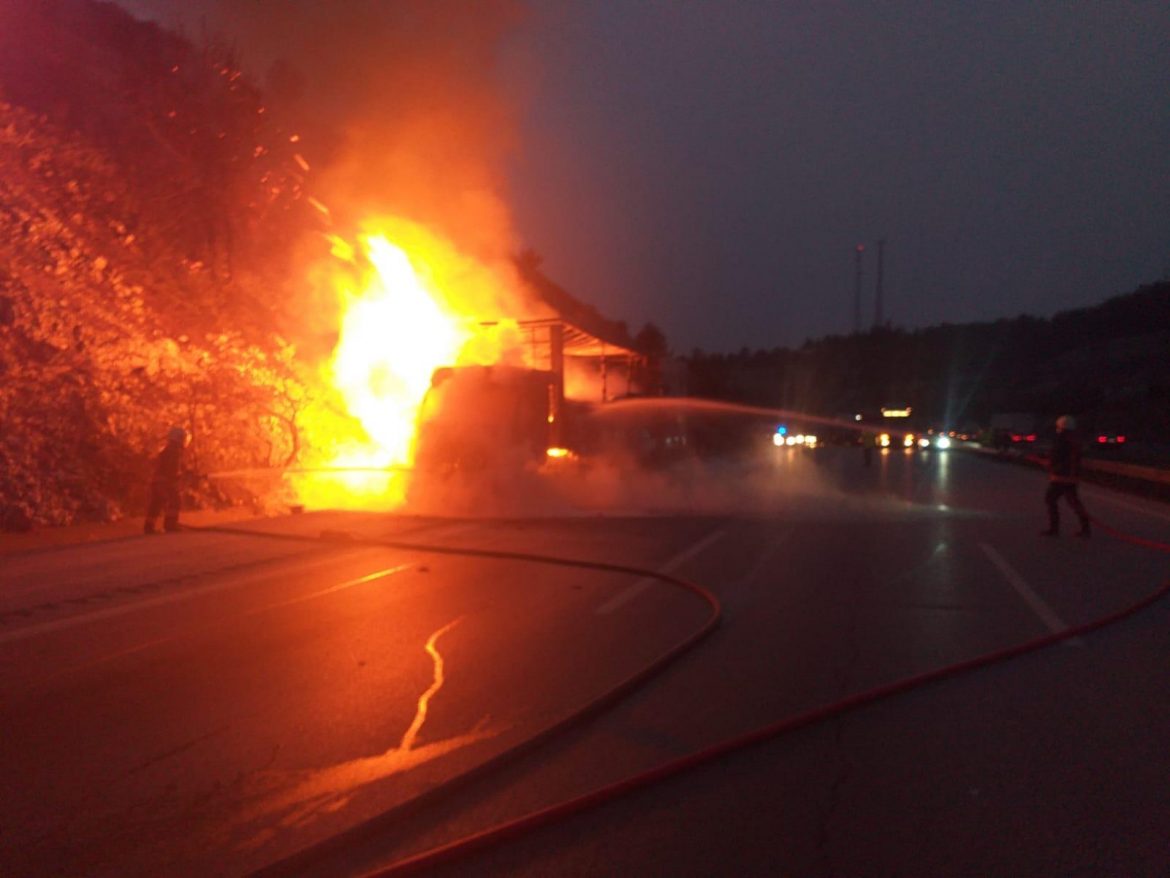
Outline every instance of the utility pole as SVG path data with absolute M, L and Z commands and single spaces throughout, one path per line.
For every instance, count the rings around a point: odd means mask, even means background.
M 861 331 L 861 300 L 862 278 L 862 256 L 864 249 L 864 245 L 858 244 L 855 249 L 855 274 L 854 297 L 854 334 L 859 334 Z
M 875 327 L 880 328 L 884 325 L 883 314 L 883 265 L 885 240 L 880 238 L 877 242 L 878 251 L 876 279 L 875 302 Z

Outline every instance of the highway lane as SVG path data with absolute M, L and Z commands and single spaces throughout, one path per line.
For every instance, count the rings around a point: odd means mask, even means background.
M 807 729 L 436 873 L 461 875 L 630 874 L 1162 875 L 1170 861 L 1163 828 L 1170 823 L 1164 780 L 1169 774 L 1170 690 L 1165 673 L 1167 608 L 1160 607 L 1116 630 Z M 609 713 L 413 820 L 404 820 L 304 874 L 355 874 L 585 792 L 744 731 L 881 683 L 1043 634 L 1056 619 L 1075 625 L 1151 591 L 1170 571 L 1168 558 L 1107 540 L 1043 540 L 1043 474 L 966 456 L 894 456 L 868 470 L 847 454 L 831 452 L 819 467 L 839 493 L 735 524 L 731 533 L 687 569 L 718 592 L 726 613 L 723 628 L 698 650 Z M 1092 490 L 1090 508 L 1119 526 L 1166 540 L 1165 508 Z
M 254 558 L 238 548 L 243 536 L 205 532 L 139 540 L 141 566 L 129 540 L 6 559 L 3 583 L 13 600 L 35 601 L 31 615 L 11 614 L 0 634 L 3 728 L 0 870 L 5 874 L 241 874 L 371 816 L 535 734 L 643 666 L 707 618 L 707 605 L 676 590 L 658 598 L 660 616 L 652 630 L 641 630 L 632 614 L 596 614 L 595 609 L 637 582 L 633 577 L 346 545 L 337 534 L 422 537 L 438 542 L 482 530 L 481 543 L 551 543 L 570 555 L 593 548 L 608 559 L 655 563 L 710 531 L 709 522 L 647 529 L 642 523 L 605 522 L 578 536 L 553 522 L 548 535 L 525 523 L 493 527 L 455 521 L 425 528 L 387 516 L 309 516 L 265 524 L 268 531 L 331 534 L 327 548 L 254 538 Z M 76 596 L 88 562 L 101 572 L 90 603 L 53 599 L 54 589 Z M 118 590 L 120 563 L 133 590 Z
M 256 539 L 256 559 L 238 558 L 218 573 L 175 573 L 153 591 L 10 618 L 0 630 L 6 740 L 0 771 L 6 789 L 0 857 L 5 873 L 152 874 L 236 874 L 278 859 L 364 820 L 533 733 L 618 680 L 703 622 L 705 606 L 671 589 L 617 576 L 345 545 L 334 538 L 326 547 Z M 1036 473 L 958 455 L 886 456 L 864 469 L 859 455 L 830 450 L 812 459 L 782 453 L 762 469 L 720 468 L 717 488 L 690 472 L 668 494 L 686 513 L 438 523 L 392 516 L 302 516 L 265 524 L 272 532 L 396 537 L 668 567 L 710 585 L 725 603 L 726 621 L 714 637 L 622 705 L 419 814 L 395 819 L 336 857 L 313 862 L 318 875 L 355 872 L 582 791 L 843 694 L 1076 622 L 1146 591 L 1167 568 L 1165 560 L 1106 541 L 1038 540 L 1043 482 Z M 860 766 L 884 779 L 910 747 L 882 750 L 851 720 L 803 737 L 816 759 L 777 743 L 778 756 L 739 772 L 717 768 L 641 801 L 661 822 L 641 827 L 636 813 L 596 817 L 596 832 L 570 829 L 479 863 L 480 873 L 605 873 L 698 874 L 730 853 L 757 867 L 776 861 L 825 869 L 872 816 L 873 802 L 862 797 L 852 813 L 843 807 Z M 782 813 L 787 860 L 777 860 L 776 828 L 742 838 L 759 820 L 725 818 L 744 810 L 743 773 L 756 777 L 752 814 Z M 1119 524 L 1164 537 L 1167 523 L 1138 500 L 1101 497 L 1114 503 Z M 413 746 L 402 747 L 439 662 L 425 647 L 430 639 L 446 670 Z M 54 563 L 78 570 L 76 550 L 22 557 L 43 581 Z M 699 820 L 684 839 L 669 839 L 670 814 L 697 816 L 718 809 L 724 821 Z M 212 569 L 227 554 L 193 542 L 192 570 Z M 142 540 L 107 547 L 117 553 L 158 550 Z M 1090 663 L 1093 643 L 1057 650 Z M 185 534 L 171 539 L 240 541 L 240 536 Z M 941 719 L 924 706 L 911 731 Z M 947 750 L 930 755 L 945 775 Z M 886 735 L 899 739 L 896 712 Z M 842 758 L 843 740 L 861 753 Z M 698 503 L 710 492 L 723 503 Z

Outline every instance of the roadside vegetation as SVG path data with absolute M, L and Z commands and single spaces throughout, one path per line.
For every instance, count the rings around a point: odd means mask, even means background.
M 116 519 L 141 510 L 151 462 L 170 424 L 182 425 L 193 434 L 188 458 L 195 473 L 288 463 L 297 453 L 296 415 L 307 394 L 290 341 L 281 336 L 275 313 L 289 280 L 289 243 L 313 229 L 315 211 L 306 204 L 295 142 L 267 115 L 259 93 L 233 65 L 229 51 L 202 47 L 138 21 L 109 4 L 78 2 L 6 4 L 0 35 L 0 528 Z M 238 502 L 205 478 L 195 476 L 186 483 L 187 503 L 208 504 Z
M 317 335 L 307 335 L 303 291 L 306 246 L 324 247 L 328 211 L 310 196 L 312 145 L 244 73 L 232 49 L 204 36 L 199 42 L 134 19 L 113 4 L 84 0 L 13 0 L 0 5 L 0 530 L 111 520 L 142 513 L 152 458 L 172 424 L 191 434 L 183 504 L 189 507 L 260 502 L 238 482 L 208 477 L 224 471 L 271 470 L 297 463 L 307 444 L 305 412 L 314 407 L 336 410 L 337 401 L 312 370 L 335 339 L 322 319 Z M 537 253 L 516 256 L 518 273 L 533 293 L 576 325 L 648 355 L 637 383 L 719 399 L 837 414 L 889 404 L 910 405 L 946 426 L 983 425 L 994 411 L 1072 412 L 1138 439 L 1167 442 L 1170 423 L 1170 283 L 1155 284 L 1097 306 L 1054 316 L 910 331 L 889 329 L 807 342 L 802 348 L 720 354 L 693 353 L 685 362 L 688 381 L 666 380 L 667 340 L 652 324 L 632 337 L 624 324 L 606 318 L 543 275 Z
M 912 407 L 919 418 L 941 427 L 973 432 L 987 427 L 996 412 L 1031 412 L 1043 417 L 1075 413 L 1089 431 L 1120 431 L 1141 442 L 1170 445 L 1170 282 L 1159 282 L 1110 299 L 1099 305 L 1060 313 L 1047 320 L 1027 315 L 985 323 L 937 326 L 914 330 L 884 328 L 857 335 L 829 337 L 806 342 L 802 347 L 718 354 L 695 351 L 687 360 L 691 392 L 701 396 L 833 415 L 875 411 L 880 406 Z

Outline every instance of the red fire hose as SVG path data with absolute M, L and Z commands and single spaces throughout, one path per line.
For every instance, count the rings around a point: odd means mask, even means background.
M 1170 579 L 1132 605 L 1081 625 L 868 689 L 767 725 L 573 798 L 406 858 L 369 873 L 362 878 L 393 878 L 456 860 L 614 800 L 622 796 L 719 759 L 730 754 L 876 702 L 918 688 L 1092 633 L 1143 611 L 1170 593 Z M 254 874 L 267 876 L 299 874 L 326 854 L 341 852 L 376 825 L 404 807 L 417 807 L 447 794 L 455 788 L 519 756 L 623 697 L 710 634 L 720 624 L 721 612 L 718 599 L 704 587 L 667 574 L 626 565 L 515 552 L 346 537 L 346 544 L 371 545 L 438 554 L 520 561 L 648 577 L 692 592 L 710 604 L 713 613 L 702 627 L 649 664 L 581 708 L 521 744 L 436 787 L 394 810 Z M 1108 536 L 1148 549 L 1170 553 L 1170 544 L 1126 534 L 1093 518 L 1094 527 Z M 223 528 L 201 528 L 210 531 L 302 542 L 317 538 Z
M 1102 617 L 1057 633 L 1045 635 L 1008 647 L 869 689 L 828 704 L 783 719 L 577 797 L 534 812 L 396 862 L 389 866 L 366 874 L 363 878 L 386 878 L 415 873 L 436 865 L 447 863 L 614 800 L 626 794 L 714 761 L 732 753 L 896 695 L 1092 633 L 1141 612 L 1170 593 L 1169 578 L 1158 588 L 1135 603 Z M 1146 548 L 1170 553 L 1170 544 L 1126 534 L 1094 519 L 1094 525 L 1102 532 L 1117 539 Z

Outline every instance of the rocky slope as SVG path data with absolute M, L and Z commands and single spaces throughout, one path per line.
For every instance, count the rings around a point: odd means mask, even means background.
M 152 456 L 170 424 L 184 425 L 194 436 L 187 456 L 195 472 L 287 462 L 296 452 L 296 414 L 305 397 L 291 346 L 274 333 L 272 315 L 282 287 L 281 252 L 271 240 L 289 240 L 310 227 L 312 211 L 303 207 L 300 172 L 286 135 L 263 118 L 259 96 L 223 60 L 106 5 L 78 2 L 6 4 L 0 62 L 0 528 L 118 518 L 141 510 Z M 185 487 L 191 503 L 231 502 L 221 489 L 195 474 Z M 217 142 L 215 154 L 207 154 L 207 139 Z M 182 73 L 182 84 L 161 80 Z

